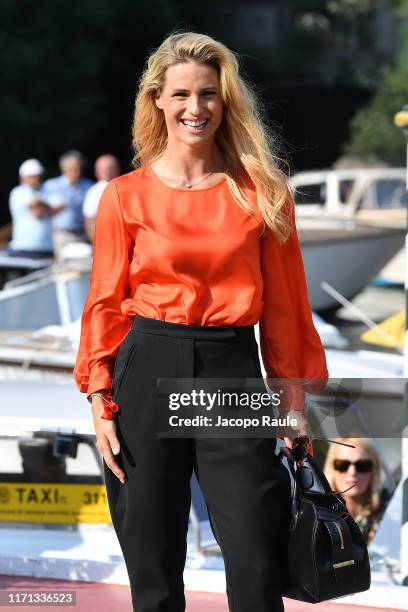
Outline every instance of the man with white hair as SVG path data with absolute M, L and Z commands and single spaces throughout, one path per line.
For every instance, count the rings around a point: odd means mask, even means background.
M 95 175 L 98 180 L 86 193 L 83 205 L 84 226 L 87 235 L 92 243 L 93 241 L 96 215 L 102 193 L 108 182 L 119 175 L 120 171 L 120 167 L 119 162 L 116 157 L 110 154 L 105 154 L 100 156 L 96 159 L 94 169 Z
M 58 209 L 58 213 L 52 218 L 54 252 L 57 259 L 60 259 L 61 251 L 66 244 L 74 242 L 89 242 L 84 230 L 82 209 L 84 197 L 89 188 L 93 185 L 93 181 L 81 176 L 86 164 L 85 158 L 79 151 L 71 150 L 62 155 L 59 161 L 61 176 L 47 180 L 44 184 L 44 191 L 46 195 L 51 197 Z
M 57 208 L 51 208 L 41 185 L 45 170 L 41 162 L 36 159 L 29 159 L 22 163 L 19 169 L 20 185 L 13 188 L 9 197 L 9 207 L 12 220 L 12 239 L 5 249 L 10 256 L 24 256 L 32 258 L 53 257 L 52 228 L 52 217 Z

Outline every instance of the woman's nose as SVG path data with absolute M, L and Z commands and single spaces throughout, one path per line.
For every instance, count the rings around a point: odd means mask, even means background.
M 201 111 L 202 107 L 199 96 L 190 96 L 188 103 L 188 111 L 193 115 L 199 115 Z

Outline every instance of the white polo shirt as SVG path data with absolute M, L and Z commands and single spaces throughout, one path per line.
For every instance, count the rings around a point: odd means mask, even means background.
M 83 216 L 90 218 L 95 218 L 99 204 L 100 199 L 103 191 L 106 186 L 108 181 L 104 180 L 100 180 L 88 189 L 84 199 L 83 206 Z
M 25 183 L 12 189 L 9 198 L 9 207 L 12 219 L 12 239 L 8 246 L 14 250 L 26 250 L 53 251 L 52 234 L 52 222 L 50 216 L 36 217 L 33 215 L 29 205 L 34 198 L 39 198 L 45 202 L 51 204 L 50 199 L 45 196 L 42 188 L 34 189 Z

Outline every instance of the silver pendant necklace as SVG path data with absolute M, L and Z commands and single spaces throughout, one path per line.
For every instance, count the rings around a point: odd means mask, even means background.
M 193 182 L 189 182 L 187 181 L 182 177 L 178 176 L 177 178 L 181 180 L 183 184 L 183 187 L 190 189 L 194 186 L 198 185 L 212 174 L 213 174 L 214 170 L 212 170 L 206 174 L 197 181 Z

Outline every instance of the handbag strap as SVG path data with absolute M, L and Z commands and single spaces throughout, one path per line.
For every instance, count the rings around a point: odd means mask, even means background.
M 312 469 L 313 473 L 316 474 L 319 480 L 323 487 L 325 493 L 330 494 L 334 493 L 324 473 L 318 464 L 311 455 L 307 452 L 305 459 L 308 463 Z M 294 460 L 289 458 L 280 450 L 277 456 L 280 461 L 285 457 L 287 458 L 288 465 L 292 475 L 296 483 L 296 477 L 295 464 L 298 465 Z
M 312 456 L 308 454 L 307 457 L 307 461 L 311 467 L 313 471 L 317 476 L 324 489 L 325 493 L 329 494 L 333 494 L 333 491 L 324 473 L 318 464 Z

